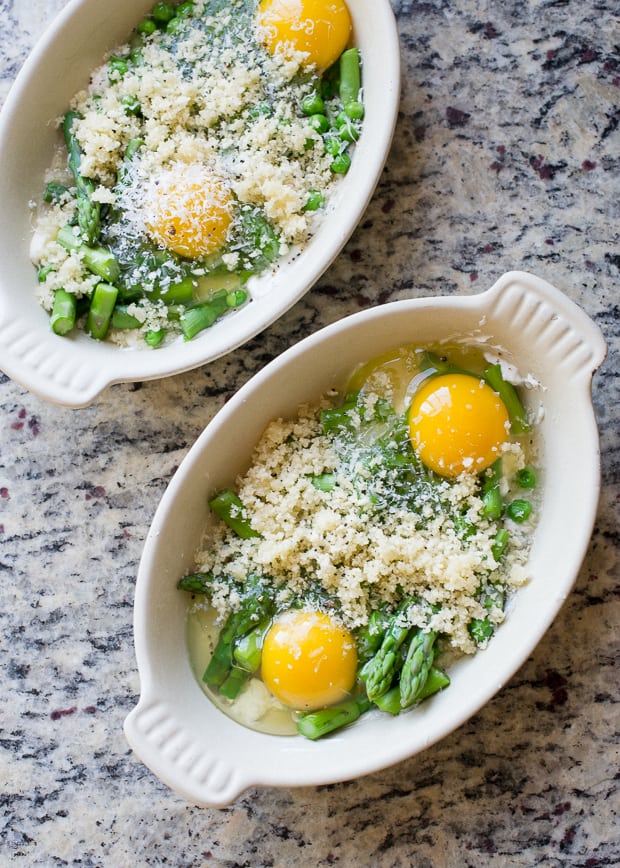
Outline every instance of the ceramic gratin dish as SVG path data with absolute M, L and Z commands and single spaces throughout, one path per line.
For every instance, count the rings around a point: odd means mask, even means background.
M 457 728 L 495 694 L 523 664 L 554 619 L 574 583 L 590 537 L 597 507 L 600 474 L 598 436 L 591 400 L 591 376 L 605 357 L 606 347 L 599 328 L 563 293 L 530 274 L 515 272 L 504 275 L 490 290 L 475 296 L 403 300 L 363 311 L 325 328 L 288 350 L 255 375 L 218 413 L 188 453 L 163 496 L 144 546 L 135 596 L 135 645 L 142 695 L 124 723 L 127 739 L 139 758 L 170 787 L 193 804 L 226 806 L 248 787 L 320 785 L 365 775 L 416 754 Z M 191 671 L 185 639 L 187 596 L 175 589 L 178 578 L 190 571 L 205 526 L 211 521 L 206 500 L 247 468 L 254 445 L 272 419 L 294 416 L 300 403 L 314 401 L 332 387 L 342 387 L 355 366 L 394 347 L 455 342 L 501 350 L 503 358 L 540 385 L 525 393 L 525 401 L 540 414 L 542 500 L 528 568 L 532 579 L 513 596 L 505 619 L 487 649 L 450 667 L 451 686 L 407 713 L 393 717 L 377 712 L 366 713 L 355 724 L 319 741 L 261 734 L 241 726 L 218 710 L 202 692 Z
M 75 93 L 87 85 L 89 73 L 103 62 L 105 53 L 126 41 L 137 22 L 153 6 L 153 0 L 72 0 L 59 15 L 26 62 L 10 92 L 0 118 L 0 199 L 3 205 L 0 224 L 0 368 L 13 379 L 44 399 L 75 408 L 90 403 L 111 383 L 159 378 L 200 366 L 231 351 L 267 327 L 303 296 L 339 253 L 365 211 L 377 183 L 389 151 L 397 115 L 400 89 L 400 56 L 396 24 L 389 0 L 347 0 L 354 27 L 353 42 L 360 48 L 363 60 L 364 127 L 353 155 L 352 166 L 336 192 L 321 227 L 299 255 L 281 263 L 275 274 L 257 279 L 255 300 L 190 341 L 179 340 L 158 349 L 127 349 L 94 340 L 82 333 L 62 338 L 52 332 L 48 316 L 35 298 L 37 276 L 28 254 L 32 234 L 30 201 L 41 201 L 44 174 L 61 139 L 55 124 Z

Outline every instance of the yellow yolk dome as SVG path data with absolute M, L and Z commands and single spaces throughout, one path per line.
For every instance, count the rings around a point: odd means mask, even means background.
M 314 65 L 320 70 L 326 69 L 334 63 L 346 48 L 352 29 L 351 16 L 344 0 L 262 0 L 258 8 L 257 19 L 261 39 L 271 53 L 275 54 L 279 46 L 290 46 L 296 51 L 302 52 L 307 55 L 305 65 Z
M 332 617 L 324 612 L 301 610 L 289 610 L 278 617 L 273 623 L 265 637 L 262 650 L 261 674 L 265 684 L 272 694 L 287 706 L 304 711 L 325 707 L 344 699 L 355 683 L 357 658 L 355 642 L 350 632 Z
M 233 213 L 233 198 L 225 183 L 209 169 L 201 165 L 177 163 L 157 174 L 150 182 L 144 201 L 145 223 L 148 233 L 157 244 L 184 257 L 195 259 L 205 256 L 219 249 L 225 244 Z
M 414 396 L 408 415 L 411 442 L 423 463 L 432 470 L 445 477 L 455 477 L 465 471 L 478 473 L 490 466 L 499 455 L 499 447 L 509 439 L 509 417 L 503 401 L 483 380 L 466 374 L 445 374 L 432 377 L 421 386 Z

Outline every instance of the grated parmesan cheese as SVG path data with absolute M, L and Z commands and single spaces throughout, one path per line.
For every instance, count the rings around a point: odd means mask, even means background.
M 199 569 L 243 583 L 248 575 L 258 572 L 286 584 L 285 596 L 300 594 L 307 589 L 309 576 L 339 602 L 344 622 L 350 629 L 366 624 L 371 611 L 383 601 L 393 606 L 402 598 L 413 594 L 420 603 L 409 610 L 409 622 L 444 634 L 455 651 L 470 654 L 478 649 L 467 630 L 471 619 L 488 617 L 499 624 L 505 615 L 498 607 L 487 611 L 477 598 L 482 580 L 492 571 L 498 569 L 508 589 L 515 589 L 527 580 L 525 565 L 530 527 L 511 528 L 512 548 L 500 568 L 491 552 L 498 526 L 483 517 L 483 506 L 474 474 L 464 474 L 455 481 L 438 483 L 446 508 L 439 511 L 423 504 L 416 512 L 397 505 L 377 512 L 368 497 L 357 490 L 331 439 L 323 433 L 319 417 L 321 406 L 303 406 L 295 420 L 276 420 L 268 426 L 256 448 L 249 469 L 237 481 L 236 489 L 259 538 L 240 539 L 221 522 L 210 529 L 195 560 Z M 449 514 L 465 514 L 476 530 L 465 542 Z M 338 484 L 328 493 L 314 487 L 311 476 L 334 473 Z M 505 452 L 515 470 L 525 463 L 520 443 L 509 443 Z M 226 611 L 231 605 L 223 594 L 213 603 Z M 429 605 L 441 607 L 429 622 Z M 378 398 L 371 394 L 370 404 Z
M 326 153 L 322 138 L 299 113 L 300 100 L 314 88 L 313 75 L 299 74 L 305 55 L 288 50 L 271 55 L 252 36 L 251 25 L 254 7 L 252 0 L 234 0 L 215 14 L 208 14 L 209 4 L 196 0 L 193 17 L 185 18 L 173 39 L 158 30 L 140 46 L 140 62 L 128 62 L 125 72 L 118 72 L 108 61 L 114 59 L 129 60 L 133 51 L 129 43 L 116 48 L 92 74 L 88 87 L 76 94 L 69 107 L 80 115 L 72 126 L 81 150 L 80 174 L 96 183 L 93 200 L 114 209 L 120 217 L 106 229 L 101 241 L 112 248 L 125 268 L 134 251 L 153 239 L 144 231 L 148 216 L 145 190 L 151 178 L 174 163 L 196 164 L 224 179 L 241 207 L 258 209 L 277 231 L 280 257 L 303 244 L 316 229 L 318 214 L 303 210 L 310 190 L 320 192 L 326 202 L 339 181 L 330 168 L 333 157 Z M 50 311 L 58 287 L 81 296 L 92 291 L 93 277 L 78 273 L 78 259 L 55 242 L 56 232 L 73 219 L 74 202 L 70 200 L 38 209 L 31 257 L 36 265 L 53 265 L 39 294 L 41 304 Z M 130 285 L 142 284 L 146 290 L 176 282 L 183 278 L 182 266 L 166 265 L 162 274 L 137 267 Z M 231 271 L 246 266 L 254 251 L 226 249 L 220 262 Z M 143 331 L 162 314 L 161 305 L 149 313 L 152 302 L 145 298 L 141 306 L 147 309 Z M 50 178 L 66 180 L 66 165 L 56 155 Z M 129 143 L 139 139 L 142 145 L 129 164 L 123 159 Z M 115 336 L 126 343 L 128 335 Z

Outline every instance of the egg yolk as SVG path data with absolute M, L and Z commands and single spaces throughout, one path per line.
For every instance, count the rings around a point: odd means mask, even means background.
M 293 708 L 306 711 L 328 706 L 342 700 L 355 684 L 357 657 L 355 642 L 349 631 L 327 614 L 317 611 L 289 610 L 276 619 L 265 636 L 262 652 L 261 674 L 265 684 L 272 694 L 284 704 Z
M 505 405 L 496 393 L 484 381 L 465 374 L 443 374 L 427 380 L 415 394 L 409 412 L 409 431 L 412 444 L 424 464 L 432 470 L 445 477 L 455 477 L 465 471 L 477 473 L 485 469 L 497 459 L 499 447 L 508 440 L 509 418 Z
M 337 60 L 346 47 L 352 28 L 351 18 L 346 3 L 341 0 L 262 0 L 258 8 L 257 21 L 262 41 L 273 55 L 280 46 L 289 45 L 296 51 L 305 53 L 305 65 L 314 65 L 321 70 L 327 69 Z
M 223 181 L 204 166 L 176 164 L 154 177 L 149 185 L 144 204 L 146 228 L 150 236 L 157 244 L 186 258 L 196 259 L 214 252 L 225 244 L 228 230 L 233 216 L 233 198 Z

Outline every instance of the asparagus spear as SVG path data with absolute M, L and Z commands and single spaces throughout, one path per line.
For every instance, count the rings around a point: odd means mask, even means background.
M 309 739 L 315 740 L 357 720 L 360 716 L 370 708 L 372 703 L 363 693 L 357 697 L 330 707 L 301 715 L 297 722 L 297 729 L 299 733 Z
M 112 252 L 101 246 L 90 246 L 80 241 L 79 237 L 75 235 L 71 226 L 65 226 L 59 230 L 56 239 L 61 246 L 70 251 L 77 251 L 87 269 L 93 273 L 112 283 L 119 277 L 120 271 L 119 263 Z
M 77 193 L 76 197 L 78 221 L 83 241 L 91 245 L 95 243 L 99 235 L 100 227 L 100 204 L 92 200 L 95 186 L 92 180 L 81 175 L 80 169 L 82 153 L 78 142 L 73 131 L 73 127 L 75 120 L 80 118 L 79 112 L 71 111 L 64 114 L 63 125 L 63 131 L 69 156 L 68 164 L 75 180 Z
M 270 619 L 265 619 L 254 628 L 236 641 L 233 653 L 234 661 L 236 666 L 252 674 L 258 671 L 261 664 L 263 640 L 270 624 Z
M 182 577 L 177 584 L 177 588 L 193 594 L 209 595 L 211 591 L 211 584 L 213 581 L 213 574 L 207 573 L 194 572 Z
M 431 666 L 425 685 L 421 690 L 418 696 L 418 700 L 423 700 L 450 685 L 450 679 L 446 673 L 434 666 Z
M 484 619 L 472 619 L 468 626 L 468 632 L 477 645 L 481 645 L 485 643 L 490 639 L 494 632 L 494 627 L 489 618 L 485 617 Z
M 161 299 L 168 305 L 189 305 L 193 303 L 194 299 L 194 291 L 196 280 L 190 276 L 188 276 L 175 283 L 164 288 L 158 288 L 149 294 L 149 297 L 155 300 Z
M 247 292 L 243 290 L 228 291 L 224 289 L 217 291 L 208 301 L 195 304 L 188 308 L 180 318 L 181 329 L 185 340 L 190 340 L 201 331 L 213 325 L 215 321 L 225 314 L 228 310 L 239 307 L 247 300 Z
M 408 598 L 398 608 L 391 618 L 384 635 L 380 646 L 376 653 L 363 667 L 360 674 L 366 685 L 366 690 L 369 700 L 374 701 L 389 689 L 402 659 L 398 652 L 401 646 L 410 634 L 412 627 L 403 623 L 403 614 L 411 602 Z
M 163 328 L 159 328 L 161 329 L 153 330 L 151 329 L 146 332 L 144 338 L 147 345 L 154 348 L 160 345 L 164 339 L 167 331 Z
M 311 476 L 312 485 L 318 490 L 327 493 L 331 492 L 334 488 L 336 484 L 336 477 L 334 473 L 329 472 L 325 472 L 321 474 Z
M 249 521 L 246 517 L 246 510 L 240 498 L 231 490 L 223 490 L 217 494 L 209 501 L 209 505 L 213 512 L 220 518 L 239 536 L 244 539 L 260 536 L 251 526 Z
M 428 677 L 417 698 L 418 702 L 447 687 L 450 683 L 449 677 L 442 671 L 434 666 L 430 666 Z M 398 683 L 375 701 L 375 705 L 381 710 L 389 713 L 395 715 L 399 714 L 403 709 L 401 704 L 400 687 Z
M 419 628 L 414 634 L 409 645 L 408 651 L 400 675 L 400 703 L 403 708 L 410 706 L 417 700 L 427 680 L 434 658 L 434 645 L 437 635 L 434 631 L 423 631 Z
M 245 612 L 234 612 L 229 615 L 219 635 L 218 641 L 210 661 L 203 675 L 203 681 L 210 686 L 217 688 L 224 682 L 230 673 L 233 663 L 233 651 L 235 638 L 244 625 Z
M 342 432 L 344 430 L 352 430 L 354 426 L 352 412 L 357 408 L 358 394 L 354 393 L 346 396 L 344 403 L 339 407 L 323 410 L 320 415 L 323 432 L 326 434 Z
M 43 198 L 45 202 L 49 203 L 58 204 L 68 191 L 67 187 L 59 182 L 51 181 L 45 187 Z
M 231 699 L 236 698 L 248 679 L 260 666 L 260 658 L 263 638 L 269 622 L 265 618 L 254 628 L 254 620 L 262 605 L 270 608 L 270 603 L 265 599 L 250 597 L 241 611 L 230 615 L 221 633 L 212 659 L 204 675 L 205 682 L 218 689 L 219 693 Z M 177 588 L 193 594 L 210 596 L 214 576 L 210 573 L 195 572 L 186 575 L 178 581 Z
M 123 304 L 117 304 L 113 312 L 111 320 L 111 326 L 114 328 L 130 330 L 139 328 L 141 326 L 141 322 L 132 314 L 128 312 L 128 306 Z
M 485 370 L 484 377 L 487 382 L 499 395 L 506 407 L 510 420 L 512 433 L 516 435 L 521 434 L 529 430 L 530 425 L 527 419 L 527 415 L 516 390 L 514 386 L 503 378 L 500 364 L 489 365 Z
M 499 583 L 494 583 L 488 580 L 481 588 L 479 592 L 479 599 L 483 606 L 488 610 L 495 608 L 503 609 L 505 604 L 505 588 Z M 468 626 L 468 631 L 470 635 L 478 645 L 485 644 L 492 636 L 495 630 L 495 626 L 488 616 L 481 619 L 472 619 Z M 498 536 L 503 532 L 498 531 Z
M 187 309 L 181 317 L 180 322 L 182 332 L 184 336 L 185 340 L 190 340 L 201 331 L 212 326 L 215 321 L 227 311 L 226 291 L 222 290 L 216 294 L 209 300 L 193 306 Z
M 498 458 L 491 466 L 484 477 L 483 486 L 483 515 L 492 520 L 500 519 L 504 510 L 504 506 L 500 490 L 500 485 L 502 474 L 502 459 Z
M 96 286 L 92 297 L 87 319 L 86 331 L 94 338 L 102 341 L 106 336 L 109 329 L 112 316 L 118 293 L 117 288 L 109 284 L 101 282 Z
M 251 676 L 250 672 L 233 664 L 228 674 L 224 680 L 219 686 L 218 691 L 220 694 L 232 700 L 237 697 Z
M 361 85 L 360 56 L 359 48 L 354 47 L 346 50 L 342 54 L 339 61 L 340 74 L 339 93 L 340 99 L 344 106 L 351 102 L 359 100 L 359 93 Z
M 339 94 L 343 107 L 343 114 L 353 122 L 358 122 L 363 119 L 365 112 L 363 103 L 360 98 L 361 84 L 361 61 L 359 49 L 355 47 L 344 51 L 340 58 L 339 65 L 340 78 L 339 85 Z M 355 125 L 357 131 L 360 125 Z
M 502 527 L 496 534 L 492 548 L 492 553 L 496 562 L 499 562 L 503 555 L 508 545 L 510 536 L 508 531 Z
M 389 621 L 389 616 L 385 609 L 380 608 L 373 610 L 365 627 L 360 629 L 356 633 L 356 645 L 358 657 L 358 661 L 360 668 L 373 657 L 381 645 L 386 628 Z
M 69 333 L 75 325 L 76 317 L 76 296 L 60 287 L 54 294 L 53 308 L 51 314 L 51 325 L 54 332 L 59 335 L 65 335 Z
M 125 184 L 129 176 L 129 171 L 132 160 L 144 143 L 140 138 L 133 138 L 128 142 L 123 159 L 118 171 L 118 182 L 121 184 Z
M 210 686 L 217 689 L 223 685 L 231 674 L 234 666 L 234 651 L 235 643 L 253 629 L 259 623 L 271 615 L 274 607 L 273 601 L 265 591 L 259 580 L 252 580 L 246 597 L 240 609 L 231 613 L 228 617 L 220 634 L 211 659 L 203 676 L 203 681 Z M 228 691 L 225 695 L 234 698 Z

